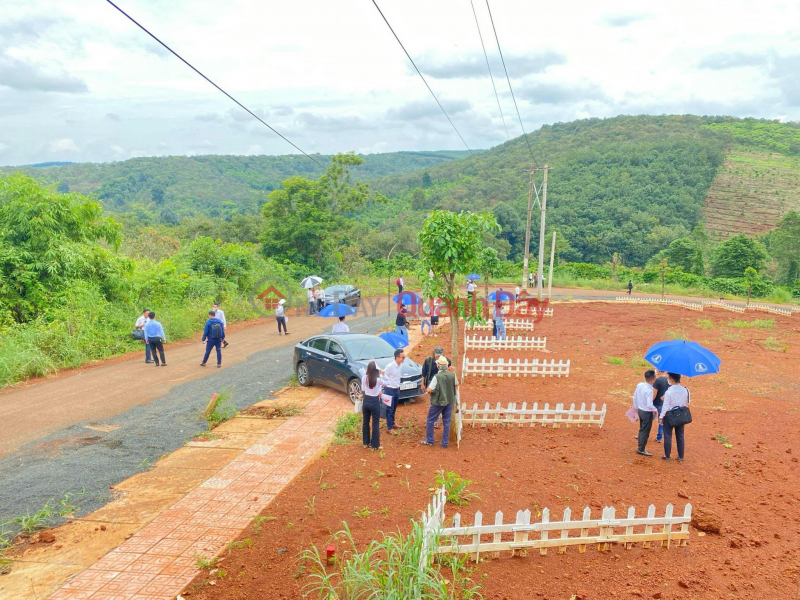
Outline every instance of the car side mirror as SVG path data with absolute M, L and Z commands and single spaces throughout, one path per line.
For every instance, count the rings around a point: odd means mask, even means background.
M 345 360 L 345 356 L 341 354 L 335 354 L 331 357 L 337 360 L 341 360 L 341 361 Z

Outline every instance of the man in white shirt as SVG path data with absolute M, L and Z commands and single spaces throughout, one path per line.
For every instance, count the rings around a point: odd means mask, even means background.
M 219 303 L 213 303 L 213 309 L 215 313 L 215 317 L 219 319 L 222 323 L 224 331 L 227 331 L 227 325 L 225 315 L 221 308 L 219 307 Z M 222 347 L 224 348 L 229 345 L 227 340 L 223 339 L 223 343 Z
M 653 383 L 655 382 L 655 370 L 647 370 L 644 374 L 645 381 L 638 384 L 633 395 L 633 405 L 637 410 L 640 423 L 640 428 L 638 436 L 638 446 L 637 453 L 644 456 L 653 456 L 645 448 L 650 434 L 654 419 L 658 417 L 658 412 L 653 403 L 656 393 Z
M 382 372 L 385 384 L 384 393 L 391 397 L 391 404 L 387 407 L 386 414 L 386 419 L 387 429 L 393 436 L 398 434 L 393 430 L 403 428 L 395 424 L 395 414 L 399 398 L 399 389 L 401 381 L 401 370 L 405 357 L 403 349 L 397 349 L 394 353 L 394 360 L 388 364 Z
M 343 333 L 348 333 L 349 329 L 348 325 L 344 322 L 345 320 L 345 316 L 339 316 L 339 322 L 333 325 L 332 330 L 332 334 Z
M 316 314 L 316 302 L 315 295 L 313 289 L 309 288 L 307 291 L 307 299 L 309 306 L 309 315 L 313 315 Z
M 149 309 L 144 309 L 142 314 L 137 319 L 135 323 L 135 330 L 143 330 L 144 327 L 149 320 Z M 146 356 L 146 364 L 150 364 L 154 362 L 152 359 L 151 354 L 150 345 L 145 342 Z

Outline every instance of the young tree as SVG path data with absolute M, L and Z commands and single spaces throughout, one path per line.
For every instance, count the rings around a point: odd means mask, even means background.
M 770 254 L 778 261 L 779 271 L 782 281 L 791 286 L 797 281 L 800 259 L 800 214 L 796 211 L 790 211 L 779 220 L 775 228 L 770 235 Z
M 741 277 L 746 267 L 751 267 L 760 272 L 764 268 L 768 256 L 765 248 L 760 242 L 743 234 L 738 234 L 719 244 L 714 253 L 712 260 L 712 273 L 714 277 Z
M 744 271 L 744 277 L 747 283 L 747 298 L 746 305 L 749 306 L 750 297 L 753 284 L 757 281 L 759 276 L 757 271 L 752 267 L 747 267 Z
M 479 258 L 479 272 L 484 276 L 485 296 L 488 300 L 489 293 L 488 289 L 490 276 L 493 276 L 499 272 L 502 266 L 502 262 L 499 258 L 497 250 L 491 247 L 484 247 Z
M 459 329 L 457 299 L 456 274 L 476 268 L 481 251 L 482 234 L 486 231 L 497 230 L 499 227 L 491 214 L 457 213 L 436 210 L 426 220 L 419 235 L 424 266 L 441 275 L 444 284 L 443 297 L 447 304 L 451 323 L 451 363 L 458 368 Z

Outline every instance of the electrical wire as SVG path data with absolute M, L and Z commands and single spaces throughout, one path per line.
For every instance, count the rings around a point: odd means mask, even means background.
M 507 141 L 511 139 L 504 117 L 499 97 L 493 76 L 484 42 L 480 28 L 478 19 L 473 0 L 470 0 L 471 5 L 481 43 L 492 85 L 505 131 L 507 135 Z
M 508 73 L 500 45 L 499 38 L 497 34 L 490 7 L 489 0 L 486 0 L 486 3 L 490 18 L 492 27 L 507 80 L 522 131 L 534 165 L 538 164 L 535 158 L 522 121 Z
M 177 58 L 190 68 L 241 108 L 277 135 L 319 166 L 324 168 L 322 164 L 304 151 L 298 146 L 259 117 L 191 64 L 132 17 L 111 0 L 105 0 L 112 6 Z
M 399 38 L 375 0 L 371 0 L 389 29 L 413 66 L 439 107 L 472 157 L 476 156 L 464 139 L 438 99 L 414 61 Z

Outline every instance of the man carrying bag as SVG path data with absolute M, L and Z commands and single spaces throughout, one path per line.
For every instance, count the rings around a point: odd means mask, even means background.
M 691 412 L 688 406 L 690 399 L 689 390 L 680 384 L 681 375 L 669 372 L 667 375 L 670 386 L 664 395 L 664 399 L 660 414 L 660 422 L 664 427 L 664 435 L 663 439 L 664 449 L 664 455 L 662 459 L 667 461 L 671 460 L 672 438 L 674 429 L 679 462 L 683 462 L 685 445 L 684 432 L 685 425 L 692 422 Z

